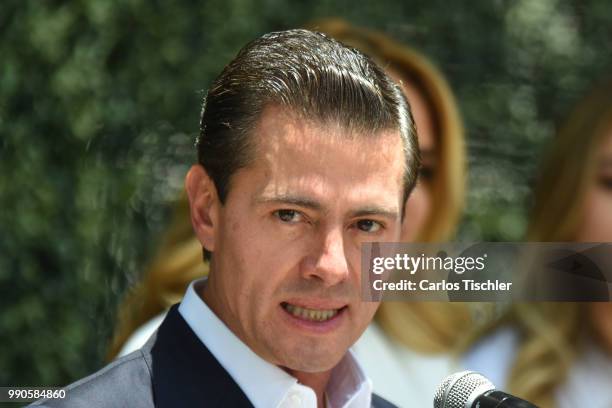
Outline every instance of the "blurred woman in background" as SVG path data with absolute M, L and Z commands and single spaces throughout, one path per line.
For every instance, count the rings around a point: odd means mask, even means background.
M 416 124 L 422 160 L 422 166 L 418 182 L 406 205 L 406 217 L 401 240 L 409 242 L 439 242 L 447 240 L 453 235 L 463 206 L 465 177 L 465 159 L 463 127 L 455 99 L 444 77 L 425 57 L 377 32 L 352 26 L 338 18 L 315 22 L 309 28 L 322 32 L 373 57 L 400 85 L 409 101 Z M 444 353 L 452 350 L 459 341 L 458 333 L 466 333 L 471 325 L 470 312 L 465 304 L 435 303 L 387 303 L 382 304 L 374 322 L 354 348 L 379 394 L 401 405 L 430 405 L 438 382 L 451 370 L 447 354 L 439 358 L 424 356 L 423 353 Z M 177 301 L 191 280 L 206 273 L 208 268 L 202 262 L 202 249 L 192 233 L 187 200 L 183 197 L 177 209 L 174 220 L 157 256 L 144 276 L 144 280 L 127 299 L 120 309 L 118 326 L 110 351 L 110 357 L 114 357 L 120 350 L 124 354 L 141 346 L 162 320 L 161 312 Z
M 195 237 L 191 223 L 189 203 L 186 194 L 183 193 L 176 205 L 170 225 L 164 234 L 159 247 L 151 263 L 142 276 L 142 280 L 129 292 L 124 301 L 119 307 L 116 328 L 108 353 L 109 360 L 126 354 L 141 347 L 161 323 L 168 308 L 175 303 L 180 302 L 190 282 L 208 274 L 208 263 L 204 262 L 201 244 Z
M 514 305 L 507 314 L 475 337 L 479 339 L 463 359 L 464 366 L 481 372 L 490 378 L 497 386 L 543 407 L 574 407 L 609 408 L 612 404 L 612 302 L 568 303 L 527 303 Z M 594 88 L 576 107 L 560 130 L 545 164 L 535 191 L 534 205 L 527 237 L 529 241 L 547 241 L 612 242 L 612 79 Z

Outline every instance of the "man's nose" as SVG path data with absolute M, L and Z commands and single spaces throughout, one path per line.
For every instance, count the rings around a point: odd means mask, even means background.
M 306 277 L 318 279 L 327 286 L 333 286 L 347 279 L 349 274 L 349 265 L 346 256 L 343 233 L 340 227 L 321 232 L 322 236 L 312 256 L 311 262 L 307 262 L 311 266 L 306 268 Z

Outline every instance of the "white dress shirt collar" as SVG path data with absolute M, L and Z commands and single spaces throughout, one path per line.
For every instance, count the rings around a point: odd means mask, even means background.
M 283 407 L 294 407 L 317 408 L 316 395 L 312 389 L 298 383 L 296 379 L 278 367 L 262 359 L 240 340 L 211 310 L 200 297 L 194 288 L 199 292 L 206 279 L 201 279 L 191 283 L 179 308 L 179 312 L 196 335 L 235 381 L 256 408 Z M 337 366 L 333 369 L 326 393 L 328 408 L 344 408 L 371 407 L 372 383 L 365 375 L 360 365 L 349 350 Z

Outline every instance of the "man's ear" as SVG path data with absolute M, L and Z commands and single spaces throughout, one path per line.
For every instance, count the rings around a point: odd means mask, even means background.
M 215 239 L 217 230 L 219 226 L 220 206 L 220 202 L 215 185 L 203 167 L 200 164 L 192 166 L 186 176 L 185 185 L 189 200 L 191 213 L 191 220 L 196 235 L 204 248 L 211 252 L 215 250 Z

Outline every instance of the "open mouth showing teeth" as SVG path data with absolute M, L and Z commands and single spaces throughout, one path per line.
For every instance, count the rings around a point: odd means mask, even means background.
M 336 316 L 345 307 L 338 309 L 310 309 L 290 304 L 285 302 L 281 304 L 284 309 L 289 313 L 294 316 L 302 319 L 311 321 L 322 322 L 329 320 Z

